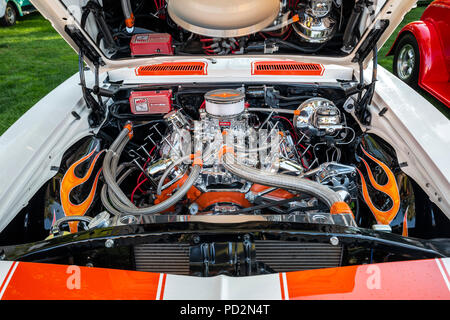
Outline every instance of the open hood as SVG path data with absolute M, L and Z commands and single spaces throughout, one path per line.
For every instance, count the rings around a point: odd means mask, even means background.
M 42 0 L 31 0 L 35 7 L 49 20 L 60 34 L 78 53 L 82 52 L 85 60 L 90 66 L 98 65 L 102 71 L 167 61 L 176 61 L 202 58 L 227 59 L 235 57 L 273 57 L 321 63 L 336 64 L 358 68 L 361 64 L 365 67 L 371 58 L 375 48 L 380 48 L 417 0 L 228 0 L 63 0 L 48 1 Z

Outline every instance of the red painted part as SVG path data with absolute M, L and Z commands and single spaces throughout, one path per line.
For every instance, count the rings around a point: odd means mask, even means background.
M 253 284 L 260 288 L 262 282 L 268 296 L 273 296 L 274 291 L 278 291 L 280 299 L 289 299 L 324 300 L 328 299 L 363 300 L 425 300 L 450 299 L 450 258 L 372 264 L 293 272 L 269 275 L 276 281 L 268 280 L 267 275 L 259 277 L 260 283 L 248 282 L 248 278 L 255 279 L 259 276 L 245 277 L 239 282 L 230 283 L 227 296 L 231 297 L 241 292 L 243 285 L 249 293 L 253 291 L 248 286 Z M 23 262 L 0 262 L 0 270 L 3 266 L 3 274 L 0 278 L 0 298 L 6 300 L 93 300 L 142 299 L 151 300 L 172 298 L 173 288 L 177 288 L 177 297 L 183 296 L 187 299 L 195 299 L 204 295 L 204 290 L 212 290 L 210 279 L 123 270 Z
M 207 67 L 206 63 L 202 62 L 168 62 L 166 63 L 156 64 L 152 65 L 142 66 L 136 68 L 136 76 L 182 76 L 203 75 L 207 75 Z
M 424 12 L 424 13 L 420 19 L 425 22 L 430 23 L 436 28 L 441 44 L 442 54 L 445 60 L 445 62 L 449 76 L 450 81 L 450 32 L 449 34 L 450 26 L 450 0 L 437 0 L 432 3 Z
M 275 200 L 281 200 L 286 199 L 293 198 L 295 195 L 283 189 L 275 189 L 275 190 L 269 193 L 265 194 L 265 196 L 271 198 Z M 270 188 L 271 187 L 264 186 L 259 184 L 255 184 L 251 187 L 250 191 L 254 194 L 257 194 L 266 190 Z
M 230 203 L 241 206 L 243 208 L 247 208 L 251 206 L 247 199 L 245 199 L 245 194 L 238 192 L 207 192 L 203 193 L 195 199 L 195 203 L 199 206 L 199 210 L 201 211 L 218 203 Z
M 133 35 L 130 43 L 130 47 L 132 56 L 153 55 L 158 54 L 169 55 L 173 55 L 172 40 L 172 36 L 166 33 L 148 33 L 146 34 L 139 34 Z
M 146 299 L 155 300 L 157 297 L 158 286 L 160 274 L 108 269 L 80 267 L 63 265 L 57 265 L 19 262 L 12 276 L 2 297 L 5 300 L 115 300 L 119 299 L 127 300 Z
M 322 64 L 309 63 L 305 63 L 293 61 L 257 61 L 252 63 L 252 75 L 280 75 L 287 76 L 285 75 L 304 76 L 322 76 L 324 72 L 324 68 Z
M 281 296 L 281 300 L 286 300 L 285 291 L 286 286 L 284 282 L 283 275 L 282 273 L 279 273 L 280 285 Z
M 421 82 L 423 83 L 419 83 L 419 85 L 439 100 L 448 107 L 450 108 L 450 82 Z
M 318 300 L 338 300 L 342 299 L 349 300 L 428 300 L 450 299 L 450 289 L 448 283 L 448 274 L 441 259 L 405 262 L 399 262 L 364 265 L 286 273 L 288 295 L 289 299 Z
M 172 90 L 162 90 L 160 91 L 142 91 L 132 92 L 129 97 L 131 112 L 134 114 L 164 114 L 170 112 L 172 109 Z
M 419 85 L 450 108 L 450 31 L 450 0 L 436 0 L 424 12 L 420 21 L 410 23 L 403 28 L 398 35 L 396 40 L 387 55 L 392 55 L 400 38 L 407 32 L 412 33 L 418 42 L 420 53 L 420 60 Z

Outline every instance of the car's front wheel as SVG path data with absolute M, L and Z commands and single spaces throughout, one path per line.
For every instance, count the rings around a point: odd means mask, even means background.
M 11 26 L 15 24 L 17 19 L 17 13 L 13 5 L 14 4 L 8 3 L 5 12 L 5 14 L 0 20 L 1 25 L 6 26 Z
M 411 33 L 406 33 L 400 40 L 396 48 L 394 56 L 393 65 L 393 70 L 395 75 L 403 81 L 412 87 L 417 87 L 418 83 L 420 63 L 420 54 L 418 44 L 415 38 Z

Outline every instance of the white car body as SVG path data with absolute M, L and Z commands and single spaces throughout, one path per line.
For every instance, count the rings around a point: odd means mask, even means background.
M 76 74 L 50 93 L 33 107 L 0 138 L 0 159 L 5 177 L 0 183 L 0 232 L 7 225 L 45 181 L 55 174 L 50 167 L 58 167 L 63 153 L 69 146 L 79 139 L 90 134 L 91 130 L 85 120 L 89 112 L 83 102 L 81 92 L 78 88 L 78 77 Z M 450 123 L 444 116 L 419 94 L 380 67 L 380 71 L 374 99 L 370 107 L 373 115 L 377 114 L 386 106 L 389 111 L 382 117 L 373 116 L 374 120 L 369 130 L 389 142 L 395 149 L 401 162 L 407 162 L 408 166 L 403 168 L 404 172 L 414 178 L 438 207 L 450 217 L 450 162 L 447 150 L 441 146 L 450 145 Z M 317 78 L 305 77 L 251 76 L 252 61 L 270 60 L 269 56 L 256 56 L 251 58 L 215 57 L 217 63 L 213 64 L 210 59 L 171 57 L 149 59 L 134 59 L 127 61 L 115 61 L 103 56 L 107 66 L 101 69 L 103 78 L 109 76 L 112 81 L 122 81 L 126 84 L 161 82 L 226 82 L 228 78 L 234 81 L 250 82 L 254 81 L 306 83 L 317 80 Z M 134 72 L 135 67 L 152 63 L 162 63 L 171 61 L 204 61 L 208 64 L 209 76 L 164 77 L 139 79 Z M 346 58 L 332 58 L 300 56 L 277 56 L 277 60 L 282 59 L 325 64 L 325 72 L 319 82 L 333 82 L 337 79 L 348 79 L 359 76 L 350 55 Z M 380 40 L 380 45 L 384 42 L 404 15 L 404 9 L 412 6 L 416 1 L 393 1 L 391 8 L 384 8 L 384 12 L 392 10 L 391 24 Z M 34 5 L 45 17 L 66 15 L 65 10 L 60 5 L 34 1 Z M 75 44 L 62 32 L 68 21 L 53 26 L 75 48 Z M 370 56 L 365 63 L 370 69 L 365 72 L 366 82 L 370 81 L 371 69 Z M 70 112 L 75 111 L 82 117 L 82 121 L 75 121 Z
M 43 185 L 58 173 L 64 153 L 82 138 L 97 133 L 98 129 L 89 127 L 88 118 L 92 110 L 87 107 L 80 88 L 80 78 L 78 72 L 51 92 L 30 109 L 0 137 L 0 165 L 2 173 L 0 183 L 0 232 L 5 229 Z M 314 83 L 318 85 L 360 78 L 358 63 L 352 61 L 360 44 L 347 56 L 337 57 L 298 55 L 286 55 L 222 56 L 218 57 L 200 56 L 173 56 L 111 60 L 92 41 L 90 37 L 85 37 L 97 51 L 105 65 L 100 67 L 100 83 L 114 82 L 122 85 L 204 83 L 291 83 L 299 84 Z M 450 143 L 450 121 L 422 96 L 379 65 L 374 95 L 369 107 L 372 118 L 370 125 L 359 124 L 363 132 L 367 131 L 380 137 L 392 146 L 395 151 L 402 170 L 420 186 L 434 204 L 450 219 L 450 156 L 448 147 Z M 193 297 L 200 299 L 218 298 L 223 299 L 235 298 L 256 299 L 270 298 L 277 299 L 287 296 L 287 287 L 278 293 L 279 279 L 271 274 L 241 281 L 222 276 L 202 281 L 214 293 L 196 291 Z M 287 76 L 274 75 L 256 76 L 251 74 L 254 61 L 276 61 L 280 60 L 319 63 L 325 70 L 321 76 Z M 180 62 L 200 61 L 206 63 L 208 74 L 201 76 L 172 76 L 144 77 L 136 75 L 136 67 L 173 61 Z M 66 41 L 78 52 L 79 48 L 64 30 L 67 25 L 80 27 L 60 2 L 33 0 L 33 5 L 47 18 Z M 379 5 L 379 19 L 389 19 L 390 23 L 377 44 L 379 49 L 401 21 L 404 15 L 414 4 L 415 0 L 398 1 L 388 0 L 386 6 Z M 168 290 L 171 299 L 186 298 L 197 281 L 190 278 L 171 275 Z M 365 83 L 370 83 L 372 78 L 372 57 L 370 53 L 362 63 Z M 86 87 L 94 87 L 94 72 L 86 72 Z M 274 288 L 273 292 L 254 292 L 255 288 L 262 288 L 267 284 Z M 250 290 L 237 293 L 246 283 L 252 286 Z M 90 68 L 95 69 L 92 61 L 85 59 Z M 79 5 L 83 1 L 72 0 L 73 5 Z M 368 28 L 374 27 L 378 21 L 373 21 Z M 367 31 L 362 38 L 368 37 Z
M 44 182 L 51 178 L 55 172 L 50 169 L 59 166 L 62 156 L 66 149 L 76 141 L 92 133 L 86 120 L 90 110 L 84 105 L 81 94 L 78 89 L 79 75 L 74 75 L 49 94 L 23 115 L 21 119 L 8 129 L 0 138 L 0 163 L 2 163 L 3 178 L 0 182 L 0 230 L 2 230 L 27 203 Z M 450 215 L 450 198 L 446 195 L 450 194 L 450 163 L 447 150 L 441 146 L 450 145 L 450 124 L 447 118 L 423 97 L 390 73 L 379 66 L 379 79 L 371 109 L 374 114 L 378 114 L 383 108 L 388 107 L 389 111 L 382 117 L 374 117 L 373 125 L 369 129 L 390 143 L 395 149 L 401 162 L 407 162 L 408 166 L 402 169 L 416 180 L 429 196 L 443 211 Z M 254 77 L 239 75 L 249 73 L 252 59 L 248 59 L 247 65 L 240 69 L 242 62 L 233 70 L 227 67 L 225 76 L 208 76 L 204 81 L 214 82 L 237 77 L 241 81 L 260 81 Z M 134 76 L 132 70 L 126 68 L 109 72 L 113 79 L 117 74 Z M 178 76 L 174 79 L 177 83 L 194 80 L 190 78 L 184 79 Z M 279 77 L 265 76 L 267 80 L 273 82 L 280 81 Z M 81 121 L 77 121 L 72 115 L 73 110 L 81 116 Z M 311 80 L 292 77 L 292 81 L 301 82 Z M 348 70 L 344 68 L 340 74 L 348 76 Z M 227 66 L 236 60 L 222 61 Z M 332 65 L 330 69 L 340 69 Z
M 1 18 L 5 15 L 6 9 L 6 4 L 7 6 L 6 0 L 0 0 L 0 18 Z

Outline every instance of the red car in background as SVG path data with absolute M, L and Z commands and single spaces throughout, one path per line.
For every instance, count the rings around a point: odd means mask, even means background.
M 394 74 L 412 87 L 420 86 L 445 104 L 450 108 L 450 0 L 436 0 L 430 4 L 423 14 L 420 21 L 416 21 L 408 24 L 401 30 L 388 55 L 394 55 L 393 66 Z

